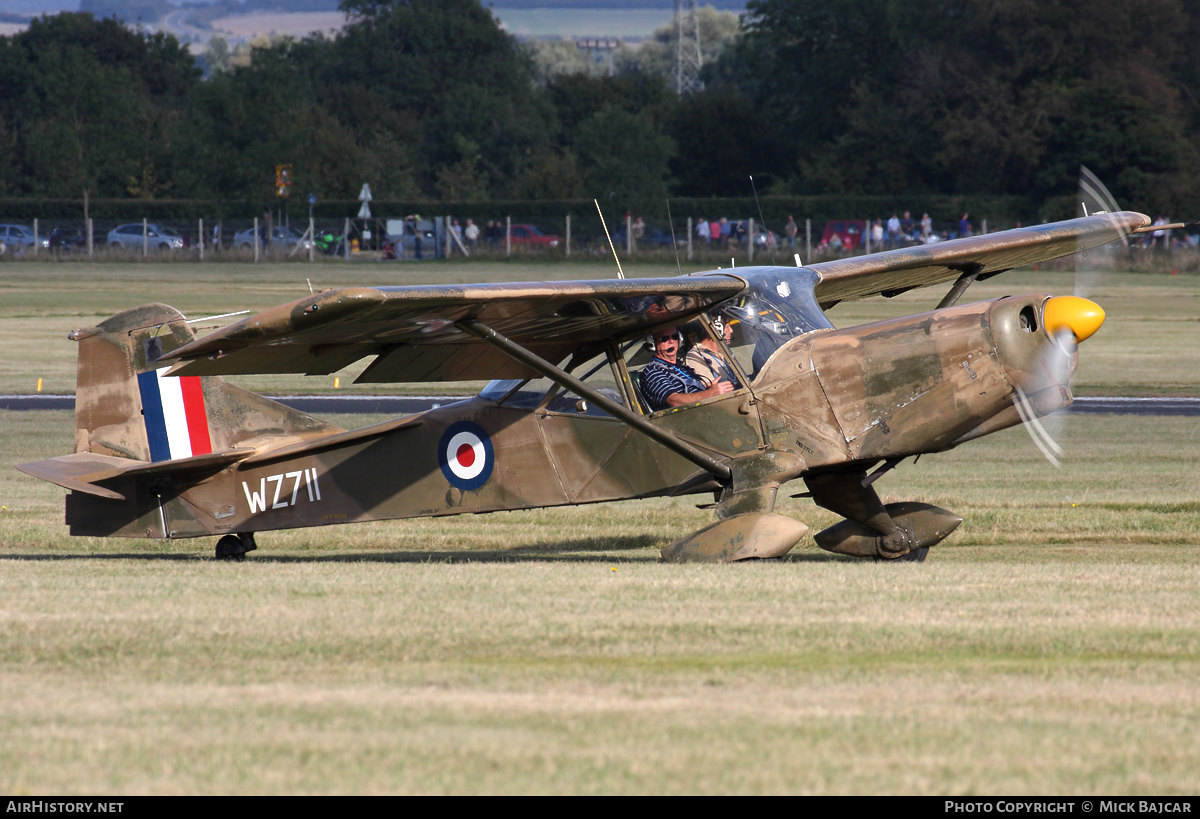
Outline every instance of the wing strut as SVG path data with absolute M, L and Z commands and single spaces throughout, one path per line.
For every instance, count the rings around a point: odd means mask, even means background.
M 979 276 L 983 269 L 983 265 L 972 263 L 962 266 L 962 274 L 939 303 L 936 309 L 943 309 L 954 305 L 966 290 Z
M 568 373 L 534 354 L 490 328 L 472 319 L 455 323 L 460 329 L 487 342 L 519 362 L 528 366 L 560 386 L 578 394 L 645 435 L 719 478 L 728 481 L 732 475 L 730 467 L 680 439 L 604 395 Z

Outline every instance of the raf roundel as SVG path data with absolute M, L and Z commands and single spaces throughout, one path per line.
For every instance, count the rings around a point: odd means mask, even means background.
M 473 422 L 461 421 L 450 426 L 442 435 L 439 446 L 439 465 L 447 480 L 458 489 L 465 491 L 477 489 L 485 484 L 490 477 L 494 463 L 494 453 L 490 439 L 483 428 Z

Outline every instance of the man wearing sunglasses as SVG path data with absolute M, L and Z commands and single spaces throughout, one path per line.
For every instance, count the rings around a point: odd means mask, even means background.
M 727 380 L 721 379 L 709 386 L 689 367 L 678 360 L 683 336 L 676 327 L 657 329 L 651 338 L 655 356 L 642 370 L 639 376 L 641 390 L 652 410 L 657 411 L 732 392 L 734 388 Z

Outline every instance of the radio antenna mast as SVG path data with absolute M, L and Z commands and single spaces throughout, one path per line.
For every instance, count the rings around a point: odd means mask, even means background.
M 594 203 L 599 214 L 609 247 L 613 253 L 618 269 L 618 277 L 623 280 L 625 278 L 614 246 L 601 210 L 598 203 L 598 200 L 594 199 Z

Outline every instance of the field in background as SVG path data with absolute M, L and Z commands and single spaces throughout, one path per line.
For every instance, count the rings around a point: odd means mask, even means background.
M 657 549 L 712 520 L 693 498 L 265 533 L 245 564 L 212 561 L 210 538 L 171 543 L 68 538 L 61 522 L 63 490 L 18 474 L 11 465 L 70 451 L 70 412 L 0 413 L 0 794 L 260 793 L 640 793 L 1195 794 L 1200 780 L 1200 419 L 1072 416 L 1057 433 L 1068 453 L 1061 471 L 1048 466 L 1019 427 L 895 469 L 875 484 L 886 501 L 917 499 L 955 510 L 965 523 L 922 564 L 877 564 L 826 555 L 807 539 L 782 561 L 728 566 L 660 565 Z M 7 263 L 0 270 L 0 384 L 24 386 L 37 368 L 65 393 L 73 389 L 74 347 L 64 334 L 131 305 L 159 299 L 196 315 L 270 306 L 308 293 L 305 275 L 317 286 L 612 277 L 606 264 L 370 265 L 54 265 Z M 1099 277 L 1088 285 L 1111 319 L 1085 346 L 1080 381 L 1115 394 L 1200 391 L 1195 277 L 1129 274 Z M 933 307 L 940 290 L 835 307 L 834 322 L 850 324 Z M 973 287 L 971 297 L 1072 289 L 1070 273 L 1011 273 Z M 780 509 L 819 530 L 834 519 L 805 500 L 786 498 Z M 289 392 L 298 379 L 250 380 L 254 388 Z M 637 267 L 629 275 L 671 275 L 674 266 Z M 355 427 L 381 419 L 337 417 Z
M 279 12 L 271 13 L 262 12 L 218 18 L 211 23 L 214 33 L 227 35 L 239 39 L 248 39 L 259 36 L 272 36 L 276 35 L 302 38 L 312 33 L 325 33 L 331 30 L 339 30 L 345 25 L 346 17 L 342 12 Z
M 76 348 L 65 335 L 77 327 L 92 326 L 122 309 L 153 301 L 166 303 L 195 318 L 243 310 L 257 311 L 308 295 L 309 282 L 316 288 L 353 286 L 615 278 L 615 266 L 600 259 L 582 259 L 568 263 L 515 259 L 511 260 L 391 263 L 322 261 L 315 263 L 203 264 L 179 262 L 95 263 L 4 262 L 0 275 L 0 394 L 35 393 L 39 377 L 45 394 L 74 394 Z M 1200 276 L 1147 273 L 1091 273 L 1086 292 L 1109 312 L 1105 326 L 1083 346 L 1075 387 L 1080 395 L 1200 395 Z M 839 327 L 932 309 L 949 285 L 910 292 L 890 300 L 880 298 L 838 305 L 828 315 Z M 1028 292 L 1072 293 L 1076 284 L 1072 272 L 1013 271 L 972 286 L 964 301 Z M 334 392 L 334 377 L 255 376 L 237 379 L 244 387 L 273 393 Z M 340 389 L 364 393 L 401 392 L 435 394 L 464 389 L 463 385 L 349 385 L 366 361 L 337 375 Z M 676 263 L 668 261 L 624 263 L 628 277 L 677 275 Z M 215 325 L 196 325 L 200 334 Z M 707 269 L 683 266 L 683 272 Z
M 492 13 L 500 20 L 502 28 L 511 35 L 541 37 L 611 37 L 644 38 L 652 34 L 655 29 L 671 22 L 673 11 L 669 5 L 656 8 L 613 10 L 609 9 L 575 9 L 533 8 L 525 9 L 491 8 Z M 279 12 L 238 15 L 220 18 L 212 22 L 213 33 L 220 33 L 241 39 L 275 34 L 302 37 L 312 32 L 326 32 L 332 29 L 341 29 L 347 18 L 340 12 Z

